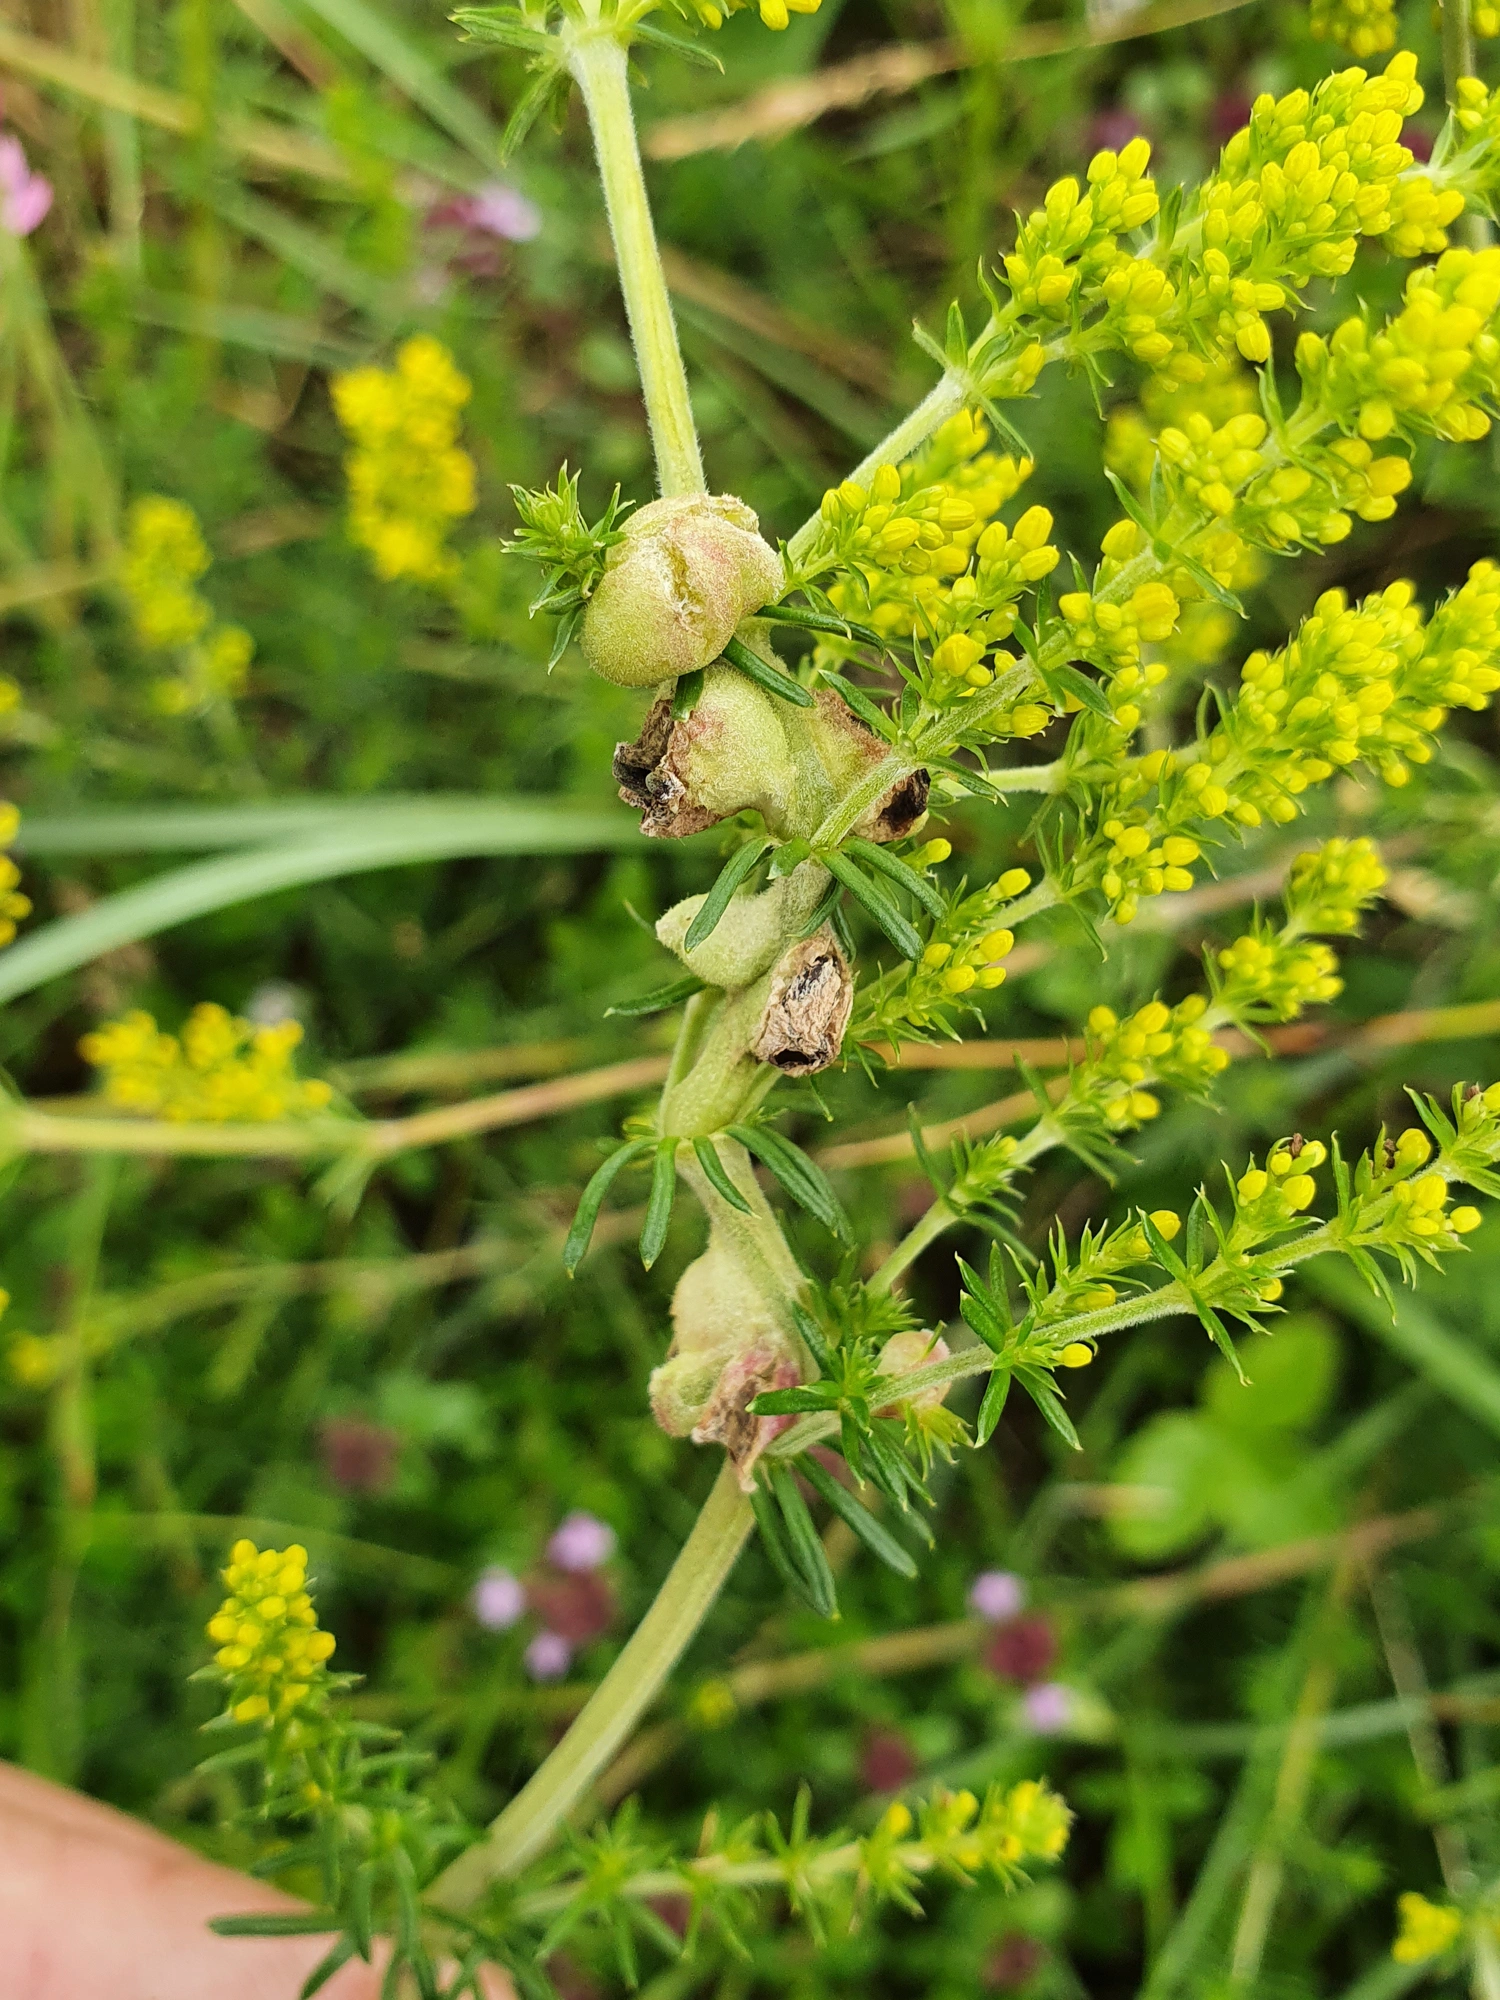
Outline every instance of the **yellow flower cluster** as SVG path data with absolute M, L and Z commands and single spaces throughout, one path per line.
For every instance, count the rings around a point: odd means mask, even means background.
M 0 948 L 12 941 L 16 934 L 18 922 L 30 914 L 32 906 L 29 898 L 19 892 L 20 870 L 8 854 L 0 854 Z M 18 810 L 8 802 L 0 800 L 0 848 L 7 847 L 13 842 L 19 829 L 20 817 Z
M 1365 58 L 1395 47 L 1398 27 L 1393 0 L 1311 0 L 1309 27 L 1314 39 L 1334 41 L 1359 58 Z
M 898 967 L 860 988 L 860 1013 L 850 1032 L 852 1040 L 865 1043 L 907 1035 L 921 1039 L 935 1030 L 946 1031 L 955 1005 L 967 996 L 996 989 L 1007 978 L 1004 963 L 1014 946 L 1014 933 L 1003 924 L 1004 909 L 1027 891 L 1032 881 L 1026 870 L 1014 867 L 979 891 L 955 901 L 942 921 L 934 924 L 932 935 L 917 964 Z M 950 850 L 946 841 L 934 841 L 911 859 L 918 867 L 946 859 Z
M 1126 765 L 1099 799 L 1095 833 L 1078 844 L 1069 860 L 1068 889 L 1097 885 L 1108 899 L 1115 922 L 1130 922 L 1141 898 L 1189 883 L 1168 871 L 1190 869 L 1204 823 L 1227 818 L 1245 826 L 1292 821 L 1308 788 L 1360 759 L 1373 765 L 1392 786 L 1407 783 L 1410 765 L 1431 759 L 1430 737 L 1454 704 L 1483 708 L 1500 684 L 1500 568 L 1483 561 L 1426 624 L 1410 583 L 1396 583 L 1352 608 L 1341 591 L 1325 592 L 1287 647 L 1273 655 L 1258 651 L 1245 661 L 1238 696 L 1194 753 L 1153 752 Z
M 258 1028 L 213 1003 L 202 1003 L 192 1011 L 179 1038 L 159 1031 L 151 1014 L 137 1010 L 84 1036 L 78 1045 L 82 1056 L 101 1071 L 106 1101 L 126 1111 L 181 1122 L 259 1122 L 308 1116 L 326 1108 L 332 1097 L 329 1084 L 296 1077 L 291 1058 L 303 1035 L 294 1020 Z
M 1070 176 L 1050 187 L 1041 206 L 1020 225 L 1014 251 L 1003 262 L 1015 303 L 1024 310 L 1061 322 L 1069 321 L 1079 289 L 1120 269 L 1122 258 L 1117 242 L 1119 233 L 1137 228 L 1157 215 L 1159 205 L 1154 182 L 1145 175 L 1151 148 L 1144 138 L 1136 137 L 1121 152 L 1102 151 L 1089 164 L 1085 190 Z
M 1327 1161 L 1327 1150 L 1319 1141 L 1304 1141 L 1298 1137 L 1278 1142 L 1268 1155 L 1264 1169 L 1251 1165 L 1235 1184 L 1236 1218 L 1257 1235 L 1270 1235 L 1304 1212 L 1316 1198 L 1317 1186 L 1312 1174 Z
M 1061 1798 L 1041 1780 L 1025 1780 L 1007 1789 L 992 1785 L 982 1805 L 971 1791 L 939 1792 L 914 1815 L 900 1800 L 887 1807 L 874 1832 L 860 1842 L 861 1874 L 876 1893 L 912 1905 L 911 1887 L 923 1876 L 937 1868 L 966 1880 L 988 1872 L 1009 1883 L 1026 1860 L 1056 1860 L 1066 1848 L 1073 1816 Z
M 1088 659 L 1109 670 L 1133 667 L 1140 662 L 1142 644 L 1166 640 L 1175 631 L 1180 607 L 1178 598 L 1165 582 L 1154 580 L 1140 584 L 1122 604 L 1083 591 L 1067 592 L 1058 599 L 1058 610 L 1071 628 L 1075 656 Z M 1123 542 L 1124 536 L 1112 529 L 1106 539 L 1106 553 Z M 1134 535 L 1134 523 L 1119 524 Z
M 1229 1054 L 1214 1043 L 1210 1029 L 1203 1025 L 1209 1004 L 1203 995 L 1194 993 L 1172 1008 L 1155 999 L 1122 1021 L 1107 1005 L 1095 1006 L 1087 1017 L 1088 1057 L 1070 1080 L 1068 1106 L 1100 1115 L 1109 1131 L 1119 1132 L 1153 1120 L 1160 1112 L 1160 1102 L 1144 1085 L 1156 1082 L 1202 1093 L 1230 1062 Z
M 1500 344 L 1492 325 L 1500 305 L 1500 249 L 1446 251 L 1436 265 L 1414 271 L 1407 280 L 1403 310 L 1380 330 L 1373 332 L 1361 316 L 1348 319 L 1329 340 L 1305 333 L 1297 344 L 1297 370 L 1325 408 L 1364 438 L 1376 442 L 1394 433 L 1435 435 L 1457 441 L 1478 439 L 1488 432 L 1491 420 L 1480 405 L 1500 388 Z
M 790 13 L 815 14 L 822 0 L 755 0 L 760 19 L 765 26 L 774 31 L 783 31 L 789 26 Z M 684 11 L 714 31 L 722 26 L 724 19 L 748 5 L 748 0 L 680 0 Z
M 1347 934 L 1357 929 L 1363 910 L 1378 897 L 1389 877 L 1373 841 L 1363 837 L 1352 840 L 1333 838 L 1295 857 L 1283 893 L 1288 919 L 1285 933 L 1288 937 L 1308 933 Z
M 176 715 L 243 692 L 254 648 L 250 635 L 237 625 L 214 625 L 212 605 L 193 587 L 210 566 L 210 556 L 194 511 L 184 503 L 164 496 L 146 496 L 133 503 L 127 516 L 125 546 L 119 570 L 119 584 L 129 607 L 136 636 L 147 648 L 179 654 L 178 671 L 155 682 L 152 697 L 163 712 Z
M 1259 410 L 1256 380 L 1235 354 L 1218 356 L 1198 383 L 1176 383 L 1154 374 L 1144 380 L 1136 403 L 1123 405 L 1110 412 L 1104 448 L 1105 464 L 1136 492 L 1143 495 L 1149 487 L 1159 434 L 1169 427 L 1183 428 L 1192 417 L 1205 417 L 1212 433 L 1236 417 Z
M 1333 999 L 1343 990 L 1336 954 L 1327 946 L 1309 941 L 1292 944 L 1268 928 L 1259 926 L 1216 954 L 1223 981 L 1215 999 L 1239 1020 L 1292 1021 L 1309 1006 Z
M 332 392 L 336 416 L 356 448 L 346 457 L 352 540 L 369 551 L 379 576 L 441 586 L 455 579 L 460 565 L 445 543 L 453 522 L 471 512 L 475 504 L 475 463 L 458 443 L 460 413 L 470 398 L 472 388 L 444 347 L 430 336 L 415 336 L 402 345 L 393 371 L 368 366 L 334 378 Z
M 217 1648 L 213 1660 L 228 1684 L 228 1711 L 240 1723 L 262 1722 L 269 1727 L 288 1718 L 320 1689 L 327 1677 L 326 1664 L 336 1647 L 334 1636 L 318 1629 L 317 1616 L 306 1587 L 307 1550 L 295 1543 L 283 1551 L 260 1550 L 248 1538 L 235 1543 L 222 1577 L 229 1593 L 205 1629 Z
M 1462 1913 L 1452 1907 L 1434 1904 L 1418 1892 L 1406 1892 L 1397 1899 L 1398 1932 L 1391 1951 L 1392 1958 L 1401 1964 L 1416 1964 L 1442 1955 L 1461 1939 L 1464 1927 Z

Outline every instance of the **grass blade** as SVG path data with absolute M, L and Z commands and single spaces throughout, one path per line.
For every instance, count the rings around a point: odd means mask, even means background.
M 622 818 L 571 814 L 548 803 L 535 808 L 503 801 L 488 808 L 444 806 L 381 818 L 367 809 L 324 832 L 198 862 L 102 899 L 85 911 L 53 923 L 22 940 L 0 959 L 0 1002 L 11 1000 L 116 948 L 157 934 L 190 919 L 287 888 L 386 867 L 462 856 L 575 852 L 634 845 L 636 830 Z

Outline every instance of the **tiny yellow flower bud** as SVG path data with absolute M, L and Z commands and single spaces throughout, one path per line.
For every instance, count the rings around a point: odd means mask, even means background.
M 1474 1207 L 1466 1205 L 1452 1210 L 1448 1217 L 1450 1227 L 1460 1234 L 1470 1233 L 1480 1227 L 1482 1220 L 1480 1212 Z
M 913 1823 L 912 1815 L 908 1807 L 900 1801 L 895 1801 L 886 1809 L 881 1821 L 881 1831 L 888 1837 L 896 1839 L 904 1838 L 912 1829 Z
M 1001 897 L 1008 900 L 1018 896 L 1030 887 L 1031 878 L 1026 870 L 1018 868 L 1004 871 L 997 881 L 995 887 Z M 1500 1108 L 1500 1084 L 1492 1087 L 1496 1093 L 1497 1101 L 1496 1108 Z
M 1167 1241 L 1173 1240 L 1181 1230 L 1181 1220 L 1175 1211 L 1164 1209 L 1150 1212 L 1150 1220 L 1160 1235 Z
M 950 943 L 938 940 L 929 944 L 923 952 L 922 964 L 929 969 L 936 969 L 942 967 L 952 955 L 953 948 Z
M 894 465 L 883 465 L 876 470 L 871 482 L 871 496 L 878 503 L 889 504 L 899 500 L 901 491 L 901 476 Z
M 1295 1211 L 1300 1211 L 1310 1205 L 1316 1194 L 1316 1184 L 1310 1175 L 1301 1174 L 1292 1176 L 1283 1183 L 1282 1194 L 1289 1207 Z
M 1251 1169 L 1242 1176 L 1237 1184 L 1237 1188 L 1240 1198 L 1247 1203 L 1256 1201 L 1265 1193 L 1269 1183 L 1268 1176 L 1261 1170 Z
M 977 982 L 977 969 L 968 965 L 960 965 L 949 968 L 943 975 L 943 984 L 947 991 L 955 995 L 968 991 Z
M 1094 1357 L 1094 1350 L 1084 1342 L 1073 1342 L 1064 1347 L 1058 1358 L 1060 1365 L 1072 1369 L 1080 1368 L 1089 1365 Z

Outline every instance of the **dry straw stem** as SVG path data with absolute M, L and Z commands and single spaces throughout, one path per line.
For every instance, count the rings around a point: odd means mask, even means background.
M 5 1136 L 21 1150 L 32 1152 L 113 1152 L 152 1156 L 325 1158 L 346 1155 L 379 1161 L 400 1153 L 531 1122 L 658 1084 L 668 1075 L 669 1057 L 652 1054 L 393 1120 L 318 1119 L 239 1125 L 168 1121 L 94 1114 L 98 1099 L 84 1097 L 14 1107 Z M 1274 1053 L 1297 1054 L 1331 1046 L 1353 1055 L 1425 1041 L 1468 1039 L 1500 1032 L 1500 1001 L 1398 1013 L 1378 1018 L 1348 1033 L 1314 1022 L 1269 1029 L 1264 1040 Z M 1060 1038 L 908 1046 L 899 1053 L 903 1069 L 1006 1069 L 1020 1059 L 1042 1068 L 1076 1060 L 1083 1048 L 1079 1042 Z M 1035 1098 L 1028 1090 L 923 1129 L 924 1142 L 939 1149 L 958 1137 L 977 1138 L 1019 1121 L 1035 1109 Z M 892 1163 L 914 1156 L 910 1133 L 903 1131 L 824 1148 L 815 1155 L 824 1166 L 851 1167 Z M 1216 1037 L 1236 1057 L 1257 1052 L 1259 1045 L 1232 1029 Z M 1067 1077 L 1059 1074 L 1047 1085 L 1054 1102 L 1066 1091 Z M 392 1063 L 443 1063 L 449 1058 L 413 1056 Z M 519 1060 L 514 1050 L 496 1050 L 492 1057 Z
M 65 90 L 90 101 L 186 137 L 198 134 L 201 114 L 190 99 L 78 55 L 54 43 L 0 23 L 0 68 Z M 319 139 L 271 121 L 228 112 L 215 122 L 215 143 L 225 151 L 275 171 L 297 171 L 325 181 L 349 184 L 354 176 L 336 149 Z
M 879 95 L 903 93 L 936 76 L 987 63 L 1013 62 L 1109 45 L 1196 23 L 1248 4 L 1246 0 L 1167 0 L 1163 4 L 1127 12 L 1082 32 L 1066 24 L 1043 24 L 1019 28 L 999 50 L 981 49 L 959 40 L 890 46 L 803 77 L 789 78 L 762 88 L 740 104 L 714 111 L 661 121 L 647 130 L 643 147 L 648 157 L 667 160 L 739 145 L 751 139 L 775 139 L 808 125 L 831 111 L 852 109 Z
M 1344 1533 L 1309 1537 L 1250 1555 L 1222 1559 L 1159 1576 L 1079 1592 L 1066 1599 L 1066 1609 L 1089 1617 L 1167 1619 L 1200 1604 L 1245 1596 L 1339 1564 L 1372 1561 L 1392 1548 L 1433 1537 L 1445 1523 L 1439 1509 L 1426 1508 L 1372 1519 Z M 995 1628 L 979 1619 L 963 1619 L 741 1666 L 723 1677 L 722 1685 L 738 1710 L 810 1691 L 848 1674 L 874 1677 L 907 1673 L 947 1664 L 978 1652 Z M 590 1802 L 605 1810 L 635 1789 L 692 1734 L 688 1724 L 670 1719 L 643 1731 L 601 1777 Z

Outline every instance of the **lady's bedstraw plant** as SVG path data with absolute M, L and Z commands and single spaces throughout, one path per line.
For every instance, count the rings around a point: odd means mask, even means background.
M 902 1575 L 917 1565 L 896 1529 L 915 1516 L 933 1453 L 987 1441 L 1014 1386 L 1075 1443 L 1058 1372 L 1087 1366 L 1103 1338 L 1166 1315 L 1193 1316 L 1231 1357 L 1231 1327 L 1258 1328 L 1301 1261 L 1339 1251 L 1377 1288 L 1458 1247 L 1480 1217 L 1454 1190 L 1500 1191 L 1500 1084 L 1465 1087 L 1350 1163 L 1333 1143 L 1291 1134 L 1190 1205 L 1054 1238 L 1045 1264 L 997 1247 L 983 1273 L 964 1264 L 961 1329 L 919 1327 L 898 1288 L 913 1258 L 966 1215 L 1004 1222 L 1037 1160 L 1065 1146 L 1096 1168 L 1175 1091 L 1208 1097 L 1241 1034 L 1294 1019 L 1340 990 L 1335 950 L 1386 879 L 1370 842 L 1329 840 L 1292 863 L 1281 910 L 1208 954 L 1201 991 L 1086 1017 L 1079 1056 L 1007 1133 L 958 1148 L 950 1170 L 913 1142 L 935 1185 L 930 1209 L 873 1274 L 851 1280 L 844 1213 L 824 1173 L 774 1126 L 776 1084 L 855 1057 L 876 1066 L 905 1040 L 961 1034 L 1030 919 L 1065 908 L 1094 934 L 1183 889 L 1249 828 L 1294 823 L 1311 793 L 1355 766 L 1400 787 L 1455 707 L 1483 708 L 1500 682 L 1500 570 L 1485 562 L 1429 614 L 1403 582 L 1356 603 L 1330 590 L 1283 647 L 1255 652 L 1180 734 L 1188 687 L 1232 640 L 1239 589 L 1271 560 L 1324 549 L 1396 512 L 1420 439 L 1482 439 L 1500 383 L 1500 251 L 1449 247 L 1448 230 L 1500 188 L 1500 102 L 1470 79 L 1427 167 L 1400 140 L 1422 98 L 1410 54 L 1257 104 L 1203 185 L 1159 199 L 1141 138 L 1054 185 L 984 283 L 988 314 L 976 330 L 952 307 L 931 393 L 784 544 L 773 548 L 742 499 L 708 492 L 634 138 L 626 59 L 639 41 L 689 48 L 649 4 L 539 4 L 462 12 L 466 32 L 523 50 L 536 72 L 511 134 L 579 88 L 593 134 L 655 450 L 659 496 L 587 518 L 576 474 L 518 496 L 518 548 L 543 566 L 540 607 L 607 680 L 649 692 L 639 736 L 616 751 L 615 779 L 654 838 L 724 827 L 730 851 L 714 886 L 667 911 L 656 930 L 676 969 L 639 1012 L 683 1006 L 671 1070 L 655 1110 L 632 1120 L 582 1197 L 564 1255 L 575 1270 L 614 1184 L 645 1175 L 644 1263 L 658 1258 L 681 1184 L 707 1216 L 708 1246 L 675 1287 L 672 1348 L 649 1384 L 660 1425 L 724 1454 L 719 1480 L 654 1605 L 570 1730 L 487 1832 L 469 1835 L 419 1804 L 407 1759 L 346 1719 L 305 1599 L 302 1554 L 235 1549 L 213 1634 L 230 1725 L 249 1726 L 265 1789 L 254 1810 L 305 1830 L 268 1865 L 315 1872 L 319 1913 L 279 1923 L 338 1934 L 320 1977 L 385 1930 L 422 1991 L 472 1991 L 486 1957 L 540 1991 L 538 1965 L 580 1923 L 604 1923 L 631 1978 L 640 1936 L 676 1951 L 650 1900 L 671 1892 L 731 1939 L 750 1890 L 776 1887 L 813 1921 L 865 1899 L 913 1904 L 925 1876 L 1016 1878 L 1063 1849 L 1068 1813 L 1042 1786 L 893 1807 L 864 1840 L 812 1835 L 804 1800 L 789 1826 L 708 1827 L 692 1859 L 660 1851 L 630 1814 L 521 1883 L 663 1684 L 756 1527 L 787 1585 L 831 1617 L 836 1595 L 807 1491 Z M 338 384 L 335 403 L 352 439 L 353 527 L 384 574 L 444 586 L 448 531 L 472 495 L 456 425 L 466 386 L 432 342 L 411 342 L 391 375 L 369 369 Z M 1013 508 L 1033 462 L 1003 409 L 1061 363 L 1103 386 L 1122 363 L 1142 375 L 1139 409 L 1110 439 L 1119 514 L 1096 555 L 1071 551 L 1044 506 Z M 112 1087 L 195 1104 L 217 1076 L 303 1111 L 280 1044 L 261 1061 L 219 1020 L 169 1045 L 143 1017 L 94 1038 Z M 1295 341 L 1296 396 L 1271 371 L 1273 333 L 1317 282 L 1349 272 L 1362 243 L 1412 265 L 1399 308 Z M 935 807 L 1023 792 L 1036 797 L 1035 861 L 978 884 L 945 876 L 949 844 L 926 830 Z M 835 1262 L 825 1282 L 804 1274 L 755 1169 L 827 1229 Z M 983 1389 L 972 1426 L 944 1404 L 964 1377 Z M 1041 764 L 1015 751 L 1063 718 L 1057 755 Z M 719 5 L 681 0 L 679 27 L 720 25 Z M 794 628 L 815 648 L 795 670 L 776 646 Z M 759 0 L 767 26 L 785 27 L 788 0 Z M 857 953 L 852 915 L 888 949 Z M 850 1478 L 835 1479 L 814 1444 L 842 1453 Z M 412 482 L 424 452 L 442 476 Z

